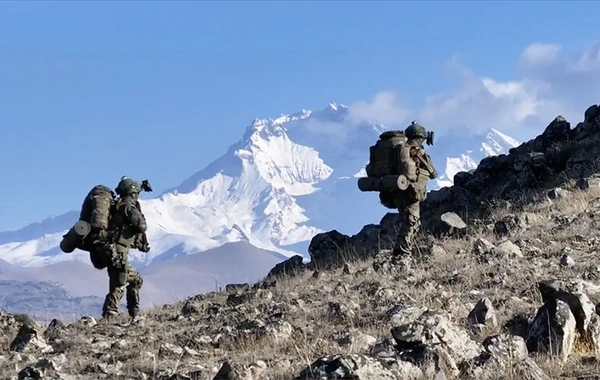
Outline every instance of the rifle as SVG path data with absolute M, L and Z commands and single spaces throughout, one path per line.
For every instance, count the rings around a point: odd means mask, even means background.
M 134 240 L 134 245 L 133 243 L 134 248 L 135 248 L 142 252 L 149 252 L 150 248 L 146 233 L 144 231 L 143 233 L 139 233 L 135 235 Z M 143 215 L 139 201 L 136 201 L 136 207 L 140 212 Z

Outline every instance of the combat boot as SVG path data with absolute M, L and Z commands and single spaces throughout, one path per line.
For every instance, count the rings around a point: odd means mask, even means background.
M 102 315 L 102 321 L 106 322 L 107 323 L 112 321 L 116 319 L 119 315 L 120 314 L 116 311 L 105 311 Z
M 401 256 L 413 254 L 412 253 L 411 245 L 408 240 L 405 236 L 399 236 L 397 239 L 396 243 L 392 251 L 392 255 L 397 256 Z

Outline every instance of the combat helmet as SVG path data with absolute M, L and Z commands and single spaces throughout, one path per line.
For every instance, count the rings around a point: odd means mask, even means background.
M 406 137 L 410 139 L 411 138 L 420 138 L 427 139 L 428 137 L 426 130 L 423 126 L 419 124 L 415 121 L 411 121 L 413 122 L 406 128 L 405 133 Z
M 115 190 L 118 195 L 123 196 L 130 194 L 139 194 L 142 190 L 141 184 L 134 180 L 125 176 L 122 176 Z

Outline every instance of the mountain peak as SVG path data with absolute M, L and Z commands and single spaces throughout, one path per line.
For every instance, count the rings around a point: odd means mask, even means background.
M 488 133 L 487 137 L 491 139 L 498 139 L 502 140 L 510 145 L 514 146 L 515 147 L 521 144 L 516 140 L 509 136 L 493 128 L 490 128 L 491 132 Z
M 342 111 L 346 110 L 348 107 L 342 104 L 339 104 L 335 102 L 329 102 L 328 106 L 324 109 L 326 110 L 341 111 Z
M 521 144 L 518 141 L 491 127 L 487 132 L 482 133 L 471 127 L 465 125 L 461 125 L 446 132 L 435 145 L 440 148 L 434 148 L 431 155 L 435 165 L 444 169 L 440 177 L 431 183 L 430 188 L 435 189 L 448 186 L 452 186 L 454 175 L 459 172 L 475 169 L 480 161 L 485 157 L 508 153 L 508 150 Z
M 362 193 L 356 187 L 355 173 L 363 170 L 369 158 L 369 148 L 386 127 L 367 120 L 358 125 L 348 119 L 348 106 L 330 101 L 323 109 L 315 111 L 305 109 L 271 118 L 256 118 L 246 127 L 244 136 L 208 165 L 159 197 L 140 201 L 149 222 L 148 236 L 153 247 L 151 253 L 131 252 L 133 265 L 145 265 L 157 260 L 166 260 L 180 255 L 200 252 L 231 242 L 244 240 L 257 247 L 288 255 L 305 252 L 312 237 L 323 230 L 335 228 L 341 232 L 353 230 L 380 218 L 385 209 L 378 207 L 377 195 Z M 85 251 L 64 255 L 58 247 L 61 237 L 77 219 L 78 212 L 74 211 L 69 214 L 9 233 L 0 234 L 0 256 L 11 264 L 37 266 L 77 258 L 85 261 Z M 499 154 L 516 145 L 516 141 L 496 130 L 483 133 L 465 126 L 442 135 L 429 150 L 441 177 L 437 184 L 451 185 L 455 172 L 471 169 L 482 158 L 491 154 Z

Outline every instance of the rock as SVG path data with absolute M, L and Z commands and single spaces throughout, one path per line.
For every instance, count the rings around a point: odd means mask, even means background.
M 457 237 L 466 235 L 467 229 L 467 225 L 455 212 L 449 211 L 432 215 L 430 219 L 425 218 L 427 221 L 427 226 L 421 227 L 426 231 L 436 237 L 451 236 Z
M 276 265 L 270 271 L 266 277 L 276 277 L 290 275 L 294 275 L 307 269 L 303 263 L 303 257 L 299 255 L 295 255 L 290 258 Z
M 347 356 L 337 355 L 333 356 L 326 356 L 318 359 L 300 373 L 294 380 L 312 380 L 345 379 L 375 379 L 388 380 L 404 379 L 408 380 L 415 379 L 422 379 L 423 373 L 418 367 L 413 364 L 392 358 L 378 358 L 367 355 L 351 355 Z
M 517 258 L 522 258 L 523 256 L 520 248 L 516 245 L 510 241 L 504 241 L 496 246 L 494 250 L 494 254 L 502 257 Z
M 557 356 L 564 362 L 568 357 L 572 349 L 575 338 L 576 328 L 576 322 L 568 304 L 560 300 L 550 299 L 539 309 L 529 329 L 526 341 L 529 352 L 539 352 Z
M 463 187 L 468 183 L 471 178 L 472 180 L 473 172 L 466 172 L 462 171 L 455 174 L 453 178 L 453 184 L 454 186 Z
M 563 198 L 568 198 L 571 194 L 571 192 L 567 190 L 559 188 L 557 188 L 550 190 L 547 194 L 548 198 L 552 200 L 555 200 Z
M 112 376 L 113 378 L 116 376 L 122 376 L 123 372 L 122 373 L 123 363 L 119 361 L 115 361 L 117 362 L 109 364 L 105 363 L 96 363 L 96 371 L 106 375 Z
M 472 328 L 479 329 L 478 326 L 483 325 L 497 326 L 497 320 L 495 310 L 491 301 L 487 298 L 480 299 L 468 316 L 469 323 Z
M 347 236 L 340 233 L 336 230 L 335 230 L 315 235 L 312 239 L 308 249 L 311 259 L 311 264 L 319 269 L 325 269 L 334 266 L 343 265 L 348 259 L 347 255 L 350 251 L 350 238 Z
M 359 332 L 357 332 L 353 335 L 351 346 L 351 350 L 355 352 L 363 353 L 368 351 L 376 344 L 377 340 L 376 338 L 370 335 Z
M 527 226 L 527 219 L 516 215 L 508 215 L 494 223 L 494 233 L 500 238 L 512 235 L 518 232 L 521 232 L 525 230 Z
M 442 256 L 442 257 L 447 254 L 446 250 L 441 246 L 437 244 L 434 244 L 430 249 L 430 255 L 434 257 L 439 256 L 437 257 Z
M 49 353 L 53 352 L 52 346 L 48 345 L 43 338 L 34 327 L 28 324 L 23 324 L 19 330 L 16 336 L 10 345 L 10 351 L 27 352 L 37 351 L 43 353 Z
M 487 254 L 493 251 L 494 247 L 495 248 L 493 244 L 487 240 L 482 238 L 478 238 L 474 244 L 473 249 L 474 253 L 478 255 L 482 255 Z
M 451 230 L 462 230 L 466 228 L 467 226 L 466 224 L 456 213 L 452 212 L 447 212 L 443 214 L 442 214 L 440 218 Z
M 234 293 L 229 294 L 226 301 L 227 305 L 232 306 L 236 306 L 241 305 L 255 299 L 266 301 L 271 300 L 273 296 L 269 290 L 259 289 L 255 291 L 248 290 L 246 291 L 241 291 Z
M 590 322 L 587 329 L 585 333 L 581 338 L 580 342 L 587 346 L 586 348 L 591 350 L 596 355 L 600 354 L 600 316 L 594 314 L 591 318 Z
M 250 285 L 247 283 L 240 283 L 238 284 L 226 284 L 225 289 L 226 292 L 233 292 L 246 290 L 250 289 Z
M 415 306 L 394 305 L 391 309 L 386 312 L 386 317 L 390 322 L 393 327 L 395 327 L 408 324 L 416 320 L 424 313 L 429 310 L 427 308 L 423 308 Z
M 522 337 L 505 334 L 497 334 L 487 338 L 482 342 L 485 350 L 481 355 L 474 360 L 471 366 L 467 369 L 468 375 L 464 374 L 466 378 L 472 378 L 486 380 L 494 380 L 498 378 L 500 373 L 515 377 L 520 379 L 535 380 L 551 380 L 528 355 L 527 347 Z
M 349 321 L 355 318 L 356 315 L 355 310 L 359 309 L 359 305 L 352 301 L 338 302 L 334 302 L 330 301 L 328 304 L 328 308 L 327 313 L 329 317 L 335 320 L 342 321 Z
M 84 316 L 79 319 L 80 324 L 81 324 L 85 326 L 92 327 L 98 324 L 95 318 L 91 316 Z
M 333 339 L 342 347 L 344 347 L 348 350 L 358 353 L 364 353 L 369 351 L 376 343 L 377 339 L 371 335 L 365 334 L 359 331 L 342 331 L 334 334 Z
M 395 341 L 389 338 L 382 341 L 376 343 L 371 347 L 370 354 L 376 357 L 389 358 L 395 357 L 398 353 L 395 347 Z
M 277 321 L 269 323 L 265 327 L 265 331 L 269 333 L 273 338 L 277 342 L 278 342 L 290 339 L 292 337 L 294 330 L 292 326 L 288 322 L 284 321 Z
M 595 352 L 600 353 L 600 318 L 598 315 L 598 306 L 593 303 L 588 297 L 586 292 L 590 292 L 595 295 L 598 287 L 587 282 L 575 280 L 567 281 L 554 280 L 552 281 L 543 281 L 538 284 L 543 301 L 554 300 L 559 300 L 567 304 L 575 320 L 576 335 L 578 335 L 578 342 L 585 345 L 587 349 Z
M 587 190 L 591 188 L 600 188 L 600 177 L 594 177 L 592 178 L 582 178 L 578 180 L 577 181 L 575 185 L 577 189 L 583 190 Z
M 560 262 L 561 266 L 567 267 L 571 267 L 575 265 L 575 262 L 573 258 L 567 254 L 564 254 L 561 258 Z
M 214 377 L 213 380 L 230 380 L 234 379 L 245 380 L 256 380 L 263 379 L 262 373 L 267 369 L 266 363 L 259 360 L 246 367 L 229 361 L 223 363 Z
M 418 319 L 410 323 L 392 328 L 391 332 L 400 350 L 407 349 L 413 349 L 417 346 L 421 345 L 434 346 L 440 346 L 454 355 L 455 361 L 460 362 L 471 359 L 480 354 L 480 348 L 477 343 L 471 340 L 466 332 L 459 329 L 450 322 L 448 314 L 440 311 L 427 311 L 421 315 Z
M 543 140 L 549 143 L 556 142 L 564 141 L 568 139 L 570 134 L 570 123 L 562 115 L 558 115 L 545 129 L 541 136 Z
M 576 328 L 581 335 L 585 335 L 592 317 L 595 313 L 595 305 L 589 300 L 588 296 L 584 293 L 583 284 L 577 281 L 567 281 L 554 280 L 550 281 L 542 281 L 537 284 L 544 302 L 551 300 L 560 300 L 568 305 L 570 310 L 576 321 Z
M 526 344 L 522 337 L 505 334 L 498 334 L 486 338 L 482 344 L 486 351 L 499 359 L 506 361 L 520 361 L 525 360 L 528 356 L 528 352 Z
M 18 379 L 21 380 L 35 380 L 42 379 L 44 375 L 43 376 L 43 372 L 39 369 L 32 366 L 28 366 L 24 368 L 18 373 Z

